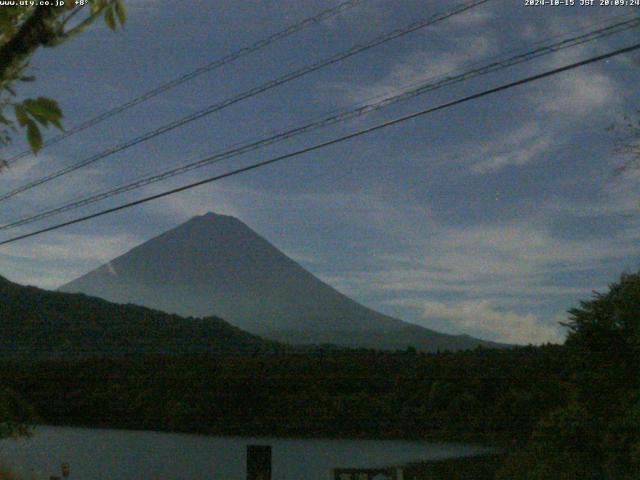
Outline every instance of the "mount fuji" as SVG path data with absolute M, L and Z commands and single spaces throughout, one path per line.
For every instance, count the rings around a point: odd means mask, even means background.
M 235 217 L 209 213 L 194 218 L 138 246 L 121 256 L 60 288 L 64 292 L 83 293 L 118 303 L 131 303 L 185 316 L 202 317 L 217 316 L 246 331 L 272 339 L 295 344 L 332 344 L 349 347 L 394 350 L 412 346 L 421 351 L 458 350 L 480 346 L 495 347 L 501 345 L 464 335 L 444 334 L 379 313 L 356 302 L 320 280 Z

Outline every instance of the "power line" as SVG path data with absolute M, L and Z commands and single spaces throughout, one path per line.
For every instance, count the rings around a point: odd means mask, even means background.
M 636 44 L 578 62 L 553 69 L 490 89 L 455 100 L 394 119 L 330 140 L 323 142 L 286 154 L 195 182 L 163 192 L 94 213 L 29 233 L 17 236 L 0 242 L 0 246 L 28 238 L 112 213 L 200 186 L 263 167 L 355 138 L 438 111 L 538 80 L 583 66 L 594 63 L 622 54 L 631 52 L 640 49 L 640 42 Z
M 56 144 L 64 139 L 98 124 L 105 120 L 191 80 L 203 74 L 217 69 L 238 59 L 268 46 L 300 31 L 307 27 L 311 26 L 338 15 L 361 4 L 364 0 L 348 0 L 332 8 L 324 10 L 316 15 L 307 18 L 282 30 L 226 55 L 209 63 L 160 85 L 120 105 L 95 116 L 55 136 L 44 142 L 43 148 Z M 31 154 L 32 150 L 26 150 L 5 160 L 10 164 Z
M 69 202 L 61 206 L 15 220 L 0 226 L 0 230 L 11 229 L 78 208 L 175 176 L 285 140 L 301 134 L 367 114 L 395 103 L 407 100 L 428 92 L 486 74 L 491 73 L 556 52 L 592 41 L 640 26 L 640 19 L 635 19 L 614 23 L 593 31 L 518 54 L 502 60 L 492 62 L 456 75 L 444 74 L 439 81 L 429 83 L 428 81 L 376 102 L 367 104 L 353 110 L 338 113 L 317 121 L 252 142 L 239 145 L 225 151 L 211 155 L 203 159 L 136 180 L 127 184 Z
M 244 92 L 211 105 L 199 111 L 148 132 L 62 169 L 18 187 L 0 196 L 0 201 L 6 200 L 14 196 L 94 163 L 102 159 L 163 134 L 244 100 L 328 66 L 413 32 L 467 11 L 491 0 L 472 0 L 443 13 L 439 13 L 432 16 L 378 37 L 366 44 L 356 45 L 348 50 L 307 66 Z
M 591 41 L 629 29 L 640 26 L 640 19 L 619 22 L 586 34 L 574 37 L 496 62 L 468 71 L 456 76 L 445 75 L 443 80 L 435 83 L 422 84 L 417 88 L 389 97 L 373 104 L 369 104 L 351 111 L 341 113 L 288 131 L 210 156 L 204 159 L 147 177 L 110 190 L 74 201 L 53 209 L 13 221 L 0 227 L 0 231 L 26 224 L 105 199 L 115 195 L 136 189 L 189 171 L 198 168 L 254 150 L 263 146 L 272 144 L 331 124 L 350 119 L 444 86 L 449 85 L 481 75 L 492 72 L 548 54 Z

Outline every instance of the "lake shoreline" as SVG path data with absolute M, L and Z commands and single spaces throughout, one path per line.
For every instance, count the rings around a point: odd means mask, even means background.
M 365 433 L 358 433 L 351 435 L 346 435 L 340 431 L 333 434 L 309 432 L 283 433 L 282 431 L 270 432 L 227 430 L 194 430 L 180 429 L 142 428 L 131 426 L 99 424 L 67 423 L 44 422 L 33 425 L 30 429 L 41 427 L 68 428 L 90 430 L 106 430 L 128 432 L 141 432 L 162 434 L 193 435 L 203 437 L 258 438 L 275 438 L 293 440 L 343 440 L 376 441 L 429 442 L 435 443 L 472 445 L 481 448 L 501 449 L 514 444 L 502 436 L 470 434 L 458 434 L 450 432 L 432 432 L 426 436 L 404 435 L 400 432 L 386 432 L 376 436 Z
M 77 478 L 106 478 L 106 471 L 112 477 L 121 480 L 137 480 L 141 478 L 161 478 L 166 479 L 185 478 L 186 471 L 190 480 L 203 480 L 213 478 L 245 478 L 246 446 L 254 444 L 271 445 L 273 454 L 273 480 L 329 480 L 332 470 L 338 468 L 386 468 L 391 465 L 401 466 L 433 461 L 447 461 L 454 458 L 464 459 L 486 455 L 489 449 L 471 445 L 444 442 L 342 439 L 309 439 L 266 437 L 238 437 L 175 433 L 35 425 L 34 434 L 31 438 L 16 441 L 7 439 L 0 442 L 3 455 L 17 467 L 16 472 L 28 478 L 39 478 L 55 474 L 63 463 L 68 463 Z

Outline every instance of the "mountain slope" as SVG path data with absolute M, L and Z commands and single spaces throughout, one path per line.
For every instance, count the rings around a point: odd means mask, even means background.
M 132 354 L 187 354 L 210 353 L 241 353 L 272 350 L 277 347 L 275 343 L 258 338 L 239 329 L 218 318 L 213 317 L 201 319 L 185 318 L 133 305 L 120 305 L 84 295 L 54 292 L 18 285 L 0 276 L 0 357 L 7 358 L 36 359 L 58 357 L 71 358 L 97 356 L 118 356 Z
M 197 316 L 216 315 L 247 331 L 272 338 L 299 344 L 332 343 L 343 346 L 394 349 L 412 345 L 421 350 L 461 349 L 490 344 L 467 336 L 444 335 L 379 313 L 357 303 L 318 279 L 236 218 L 210 213 L 191 220 L 142 244 L 107 264 L 62 287 L 64 292 L 81 292 L 119 303 L 134 303 L 177 314 Z

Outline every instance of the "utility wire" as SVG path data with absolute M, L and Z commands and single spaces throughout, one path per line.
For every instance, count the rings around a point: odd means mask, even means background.
M 0 196 L 0 202 L 67 174 L 71 173 L 116 153 L 123 151 L 131 147 L 221 110 L 227 107 L 276 87 L 284 84 L 378 46 L 413 32 L 467 11 L 491 0 L 474 0 L 460 5 L 450 10 L 413 23 L 409 25 L 378 37 L 368 43 L 357 45 L 348 50 L 284 75 L 259 86 L 209 106 L 199 111 L 150 131 L 74 164 L 18 187 Z
M 313 25 L 338 15 L 361 4 L 364 0 L 348 0 L 332 8 L 323 11 L 314 16 L 305 19 L 282 30 L 226 55 L 150 90 L 118 106 L 97 115 L 55 136 L 44 142 L 43 148 L 58 143 L 64 139 L 98 124 L 105 120 L 191 80 L 203 74 L 217 69 L 238 59 L 268 46 Z M 26 150 L 13 156 L 6 160 L 9 165 L 20 159 L 30 155 L 32 151 Z
M 209 183 L 267 166 L 291 158 L 324 148 L 398 124 L 464 103 L 525 84 L 529 83 L 619 55 L 640 49 L 640 42 L 636 44 L 578 62 L 556 68 L 531 76 L 436 106 L 393 119 L 352 133 L 323 142 L 286 154 L 253 164 L 153 195 L 55 225 L 32 232 L 14 237 L 0 242 L 0 246 L 28 238 L 115 212 L 194 188 Z
M 339 113 L 314 122 L 255 141 L 245 144 L 240 144 L 225 151 L 213 154 L 203 159 L 130 182 L 114 188 L 69 202 L 61 206 L 15 220 L 0 226 L 0 230 L 8 230 L 106 199 L 154 183 L 230 158 L 288 139 L 295 136 L 370 113 L 395 103 L 407 100 L 431 91 L 532 60 L 536 58 L 599 39 L 633 28 L 640 27 L 640 19 L 618 22 L 590 32 L 531 50 L 463 72 L 457 75 L 444 75 L 439 81 L 433 82 L 425 81 L 412 88 L 384 98 L 379 101 L 367 104 L 353 110 Z

